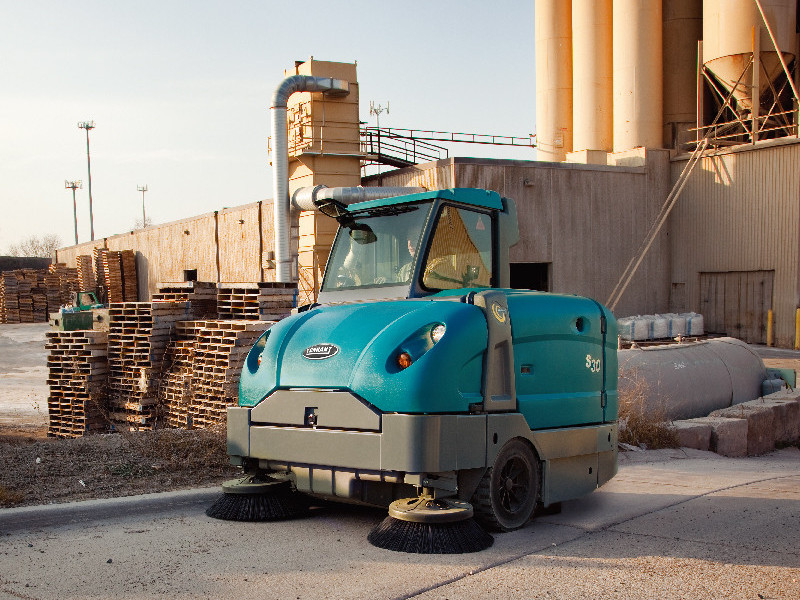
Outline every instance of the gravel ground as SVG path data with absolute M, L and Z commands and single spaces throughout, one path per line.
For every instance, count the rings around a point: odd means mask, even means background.
M 35 505 L 167 491 L 216 484 L 236 476 L 240 472 L 230 466 L 225 449 L 225 429 L 191 431 L 177 430 L 97 435 L 74 439 L 46 438 L 46 428 L 0 425 L 0 474 L 0 507 Z

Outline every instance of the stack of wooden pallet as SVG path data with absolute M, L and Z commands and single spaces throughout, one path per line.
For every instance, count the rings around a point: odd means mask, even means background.
M 31 288 L 31 292 L 33 312 L 33 322 L 41 323 L 42 322 L 47 322 L 49 318 L 48 311 L 48 300 L 47 289 L 45 285 L 38 285 Z
M 133 429 L 151 429 L 158 423 L 157 392 L 162 373 L 165 351 L 176 322 L 187 320 L 190 308 L 189 302 L 159 303 L 139 302 L 113 304 L 109 311 L 110 316 L 108 342 L 109 380 L 109 406 L 111 419 L 115 426 Z
M 50 313 L 58 311 L 61 305 L 61 277 L 56 273 L 52 272 L 48 272 L 44 278 L 46 299 L 47 303 L 47 311 Z
M 119 303 L 125 301 L 121 266 L 120 253 L 116 251 L 104 250 L 101 250 L 102 268 L 103 279 L 108 303 Z
M 108 426 L 104 415 L 108 372 L 107 351 L 107 333 L 98 331 L 52 331 L 47 333 L 47 344 L 49 377 L 47 381 L 50 391 L 48 400 L 49 422 L 48 435 L 55 437 L 79 437 L 88 433 L 107 431 Z
M 30 280 L 25 278 L 21 272 L 17 279 L 17 291 L 19 307 L 19 317 L 20 323 L 34 323 L 33 298 L 31 294 L 31 284 Z
M 163 373 L 158 390 L 158 403 L 163 414 L 165 424 L 170 427 L 181 428 L 188 428 L 192 419 L 190 415 L 190 409 L 194 395 L 193 380 L 193 373 L 197 336 L 202 324 L 198 321 L 180 321 L 175 323 L 175 338 L 169 344 L 166 350 L 164 361 Z
M 271 282 L 261 282 L 257 283 L 219 283 L 218 288 L 218 313 L 220 319 L 273 321 L 281 319 L 289 315 L 296 302 L 297 288 L 295 284 Z
M 81 291 L 96 291 L 97 283 L 93 265 L 93 258 L 88 255 L 79 255 L 77 258 L 77 269 L 79 286 Z
M 192 385 L 194 397 L 188 411 L 187 420 L 189 427 L 205 428 L 225 421 L 227 406 L 236 404 L 238 397 L 238 387 L 241 370 L 247 354 L 259 336 L 274 323 L 241 320 L 240 321 L 203 321 L 196 337 L 197 342 L 194 356 Z
M 78 270 L 74 268 L 69 268 L 62 263 L 50 264 L 49 270 L 50 274 L 57 275 L 59 279 L 59 286 L 60 300 L 58 305 L 64 305 L 71 302 L 71 293 L 81 290 L 78 275 Z M 53 312 L 58 311 L 58 306 L 52 306 L 48 305 L 48 311 Z M 95 288 L 88 288 L 92 290 Z
M 94 248 L 92 252 L 92 261 L 94 266 L 93 268 L 96 280 L 96 288 L 100 302 L 105 303 L 107 302 L 107 297 L 103 266 L 103 254 L 108 251 L 103 248 Z
M 0 273 L 0 323 L 4 323 L 13 324 L 20 323 L 19 304 L 18 283 L 16 275 L 11 271 Z
M 138 286 L 136 262 L 136 253 L 131 250 L 124 250 L 120 252 L 120 259 L 124 301 L 129 302 L 133 302 L 138 301 Z
M 153 302 L 174 301 L 190 301 L 192 320 L 217 319 L 217 289 L 215 283 L 207 282 L 192 281 L 185 282 L 158 283 L 158 293 L 152 295 Z

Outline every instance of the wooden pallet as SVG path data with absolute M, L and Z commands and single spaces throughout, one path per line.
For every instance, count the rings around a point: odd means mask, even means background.
M 218 305 L 219 319 L 276 321 L 288 316 L 296 303 L 297 289 L 295 284 L 271 282 L 259 282 L 257 283 L 219 283 L 217 297 Z
M 48 408 L 49 418 L 48 435 L 52 437 L 79 437 L 87 434 L 108 431 L 108 423 L 105 416 L 106 410 L 108 370 L 107 351 L 107 333 L 99 331 L 51 331 L 46 334 L 48 339 L 45 347 L 48 351 L 48 383 L 50 391 L 48 398 Z
M 191 318 L 195 320 L 212 319 L 217 319 L 217 283 L 207 282 L 191 281 L 189 282 L 158 282 L 158 293 L 153 294 L 152 301 L 156 302 L 173 301 L 189 301 L 191 305 Z

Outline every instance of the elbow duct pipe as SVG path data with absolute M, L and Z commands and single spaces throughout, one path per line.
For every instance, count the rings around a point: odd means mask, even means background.
M 288 98 L 296 92 L 319 92 L 341 96 L 349 94 L 349 82 L 339 79 L 300 75 L 293 75 L 284 79 L 274 91 L 271 108 L 271 124 L 273 135 L 273 188 L 276 273 L 276 282 L 291 282 L 291 257 L 289 247 L 289 233 L 288 216 L 289 212 L 288 157 L 288 135 L 286 115 Z
M 347 205 L 352 203 L 424 192 L 428 190 L 423 187 L 345 187 L 329 188 L 323 184 L 318 186 L 301 188 L 295 191 L 291 199 L 291 208 L 296 210 L 305 211 L 318 209 L 316 203 L 323 200 L 335 200 Z

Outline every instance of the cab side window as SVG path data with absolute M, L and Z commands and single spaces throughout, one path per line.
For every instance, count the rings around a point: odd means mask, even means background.
M 492 278 L 492 225 L 491 218 L 488 214 L 477 211 L 445 205 L 440 211 L 436 226 L 425 261 L 422 284 L 425 288 L 435 290 L 455 289 L 467 287 L 490 287 Z

